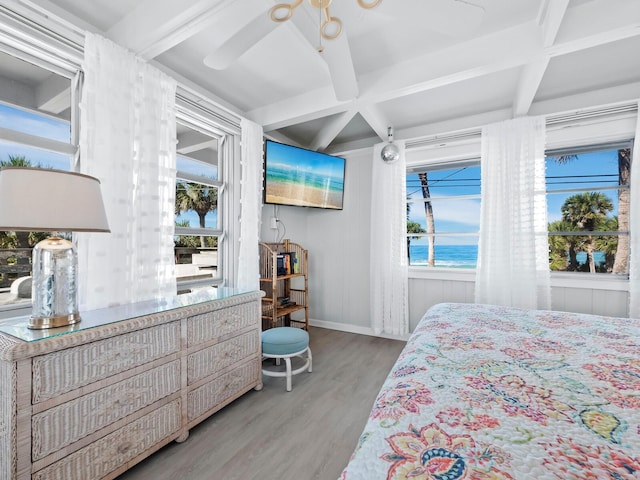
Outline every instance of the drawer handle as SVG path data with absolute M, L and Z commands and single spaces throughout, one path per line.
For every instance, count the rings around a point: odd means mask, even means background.
M 132 443 L 130 442 L 126 442 L 119 446 L 117 450 L 119 454 L 124 454 L 128 452 L 131 448 L 132 447 Z

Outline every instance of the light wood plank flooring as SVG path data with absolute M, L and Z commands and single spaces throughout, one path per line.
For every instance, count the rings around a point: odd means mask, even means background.
M 304 372 L 293 377 L 293 391 L 285 392 L 285 379 L 264 377 L 264 388 L 261 392 L 251 391 L 191 430 L 187 441 L 180 444 L 173 442 L 120 476 L 118 480 L 313 480 L 336 480 L 347 463 L 365 423 L 379 389 L 403 347 L 404 342 L 311 327 L 310 333 L 313 362 L 313 373 Z

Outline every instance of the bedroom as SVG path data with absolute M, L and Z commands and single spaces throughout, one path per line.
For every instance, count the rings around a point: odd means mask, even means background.
M 396 140 L 420 140 L 408 154 L 408 162 L 470 158 L 480 154 L 477 138 L 457 138 L 451 133 L 475 131 L 483 125 L 523 115 L 558 115 L 600 107 L 630 105 L 638 99 L 640 73 L 633 59 L 638 45 L 638 6 L 632 1 L 607 2 L 595 1 L 557 2 L 528 1 L 515 7 L 511 2 L 484 2 L 487 14 L 462 9 L 460 15 L 468 15 L 466 27 L 479 19 L 478 32 L 447 35 L 433 30 L 447 19 L 437 18 L 407 39 L 395 22 L 386 37 L 380 34 L 396 9 L 391 2 L 383 2 L 377 10 L 361 11 L 355 4 L 339 14 L 353 39 L 352 47 L 360 91 L 357 100 L 336 101 L 329 71 L 294 25 L 286 24 L 260 42 L 226 72 L 206 68 L 201 61 L 227 36 L 252 19 L 234 10 L 240 2 L 189 2 L 172 11 L 172 2 L 150 14 L 141 3 L 135 10 L 130 2 L 3 2 L 5 9 L 15 8 L 38 19 L 40 7 L 65 20 L 64 28 L 101 32 L 174 73 L 179 81 L 199 92 L 234 117 L 246 115 L 263 126 L 266 135 L 280 141 L 344 154 L 347 160 L 345 208 L 341 213 L 280 207 L 277 216 L 287 230 L 287 236 L 310 250 L 311 325 L 371 334 L 367 273 L 370 267 L 369 230 L 372 146 L 387 140 L 387 126 L 393 125 Z M 625 280 L 586 275 L 566 277 L 559 274 L 552 279 L 554 309 L 626 317 L 629 293 Z M 412 268 L 409 281 L 411 329 L 430 305 L 445 301 L 473 301 L 474 275 L 457 271 L 426 271 Z M 636 110 L 620 110 L 598 120 L 577 120 L 581 128 L 559 128 L 548 135 L 558 146 L 574 146 L 633 138 L 636 127 Z M 273 206 L 264 206 L 261 239 L 272 241 L 274 234 L 267 220 L 274 216 Z M 251 2 L 256 12 L 268 10 L 269 2 Z M 242 90 L 232 90 L 239 77 L 246 77 Z M 416 68 L 416 57 L 427 67 Z M 233 269 L 233 256 L 226 263 Z M 412 20 L 420 25 L 420 14 Z M 55 22 L 45 24 L 55 30 Z

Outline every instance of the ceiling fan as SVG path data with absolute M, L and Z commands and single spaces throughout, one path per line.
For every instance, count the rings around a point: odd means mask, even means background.
M 291 4 L 279 3 L 253 17 L 248 17 L 246 24 L 204 59 L 204 64 L 213 69 L 224 70 L 253 46 L 282 24 L 290 20 L 303 35 L 321 54 L 328 67 L 337 100 L 344 101 L 356 98 L 358 94 L 358 86 L 345 26 L 340 19 L 332 15 L 330 9 L 333 0 L 308 0 L 309 4 L 319 12 L 315 15 L 308 9 L 301 9 L 300 13 L 293 14 L 304 0 L 294 0 Z M 430 0 L 429 5 L 433 12 L 424 20 L 425 28 L 455 37 L 457 33 L 475 29 L 481 22 L 484 15 L 484 7 L 468 0 Z M 349 0 L 357 1 L 358 5 L 365 10 L 365 15 L 373 13 L 383 0 Z M 328 40 L 318 45 L 318 38 Z

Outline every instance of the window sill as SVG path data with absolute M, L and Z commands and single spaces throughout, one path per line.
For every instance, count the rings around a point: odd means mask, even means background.
M 551 287 L 574 288 L 584 288 L 600 290 L 629 291 L 629 285 L 628 275 L 600 274 L 577 273 L 565 272 L 551 272 Z M 409 267 L 408 272 L 408 279 L 415 279 L 442 280 L 450 281 L 475 282 L 476 273 L 475 269 L 457 269 L 437 268 Z
M 475 269 L 460 269 L 432 267 L 409 267 L 408 272 L 408 279 L 415 279 L 446 280 L 451 280 L 471 282 L 475 282 L 476 273 Z
M 13 303 L 1 304 L 0 307 L 0 320 L 20 316 L 27 315 L 31 314 L 32 304 L 30 300 L 25 300 L 27 301 L 22 301 Z

